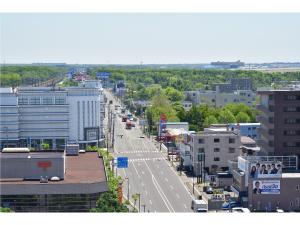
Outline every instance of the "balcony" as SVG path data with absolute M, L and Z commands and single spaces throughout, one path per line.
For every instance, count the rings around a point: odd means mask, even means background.
M 260 135 L 264 137 L 268 140 L 274 140 L 274 135 L 270 134 L 268 130 L 261 127 L 259 127 L 257 131 Z
M 258 104 L 256 108 L 258 108 L 256 109 L 262 112 L 266 115 L 270 116 L 274 116 L 274 112 L 272 112 L 266 107 L 264 105 Z

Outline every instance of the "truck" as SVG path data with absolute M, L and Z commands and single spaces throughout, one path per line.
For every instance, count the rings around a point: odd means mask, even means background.
M 122 116 L 122 122 L 126 122 L 127 120 L 127 116 Z
M 208 210 L 208 206 L 207 202 L 203 200 L 193 199 L 191 205 L 191 209 L 195 212 L 199 212 L 197 213 L 203 212 L 207 212 Z
M 127 120 L 125 128 L 127 129 L 131 129 L 132 127 L 131 121 Z

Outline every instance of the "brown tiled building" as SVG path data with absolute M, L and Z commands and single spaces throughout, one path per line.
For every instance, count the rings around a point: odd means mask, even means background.
M 280 89 L 270 90 L 264 89 L 258 90 L 258 94 L 260 97 L 260 103 L 257 105 L 257 109 L 261 112 L 257 119 L 261 124 L 259 131 L 261 138 L 258 142 L 261 148 L 262 152 L 268 155 L 296 155 L 300 158 L 300 88 L 298 87 L 287 89 Z
M 6 207 L 18 212 L 85 212 L 94 207 L 101 193 L 108 191 L 108 186 L 107 179 L 102 158 L 95 152 L 91 152 L 81 153 L 77 156 L 65 156 L 65 152 L 41 152 L 7 153 L 0 153 L 1 166 L 0 193 L 1 207 Z

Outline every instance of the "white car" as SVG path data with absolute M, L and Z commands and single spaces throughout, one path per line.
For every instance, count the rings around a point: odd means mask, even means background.
M 247 208 L 238 207 L 234 207 L 233 209 L 232 207 L 232 212 L 245 213 L 250 213 L 250 210 Z

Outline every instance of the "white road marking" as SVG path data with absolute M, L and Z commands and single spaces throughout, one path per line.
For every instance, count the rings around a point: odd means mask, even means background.
M 143 171 L 140 172 L 144 175 L 146 173 Z
M 165 181 L 168 182 L 168 180 L 169 179 L 165 178 Z
M 174 187 L 171 185 L 170 186 L 170 187 L 173 191 Z
M 144 161 L 146 166 L 147 167 L 149 171 L 152 176 L 152 181 L 156 189 L 161 197 L 163 201 L 167 207 L 169 211 L 170 212 L 175 212 L 175 211 L 168 199 L 164 193 L 162 189 L 159 184 L 155 178 L 155 176 L 153 174 L 146 161 Z
M 139 178 L 140 178 L 140 176 L 133 162 L 132 163 L 132 164 L 134 168 L 134 169 L 136 172 Z
M 183 205 L 184 207 L 185 208 L 187 209 L 187 208 L 186 204 Z
M 179 200 L 180 197 L 178 193 L 176 193 L 176 196 Z
M 152 202 L 150 198 L 149 202 L 152 206 Z
M 148 193 L 149 192 L 145 191 L 145 194 L 148 195 Z

